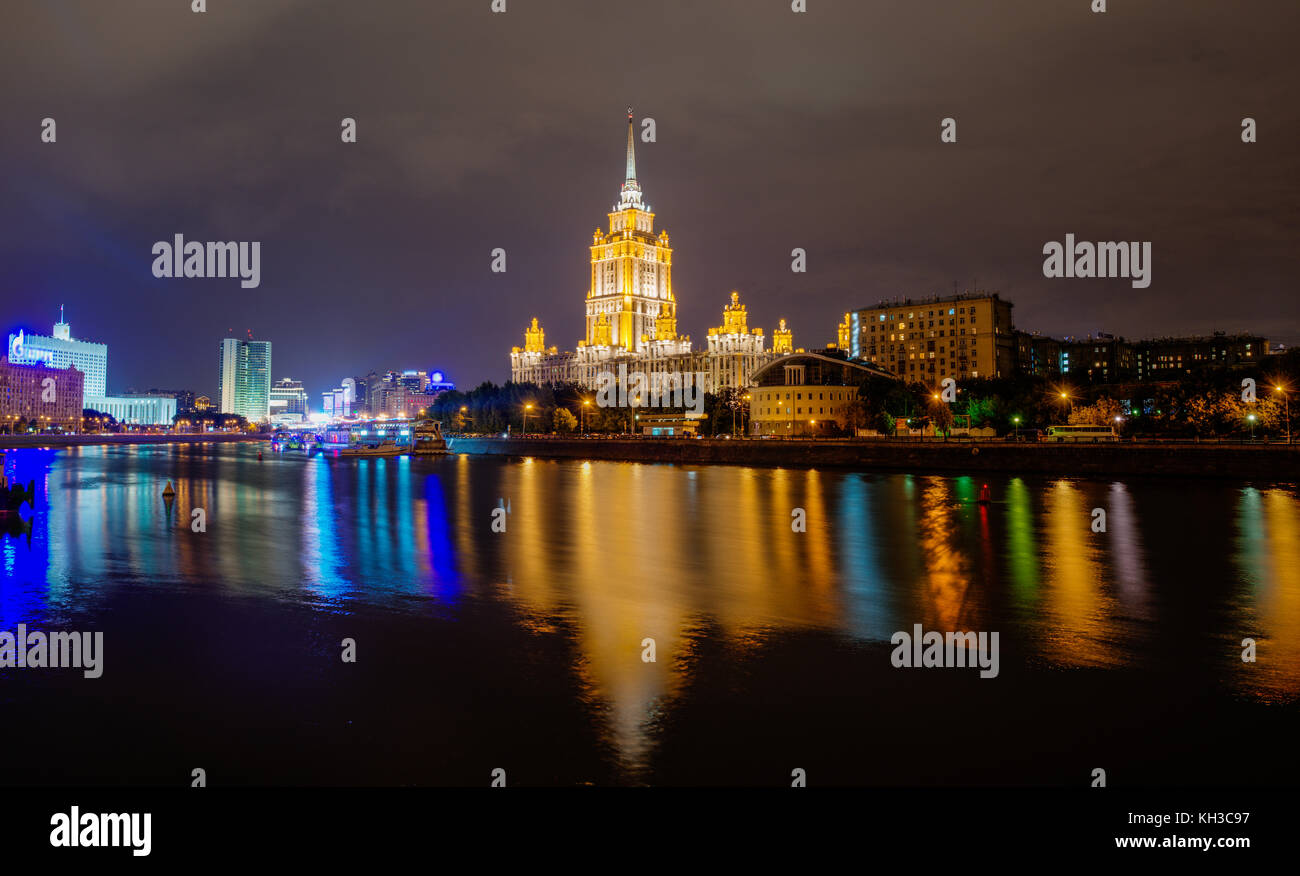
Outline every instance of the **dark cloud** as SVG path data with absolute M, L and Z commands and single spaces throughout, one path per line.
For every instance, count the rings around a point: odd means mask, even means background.
M 1152 0 L 1093 15 L 1086 0 L 810 1 L 808 14 L 793 15 L 784 0 L 510 1 L 506 15 L 491 15 L 488 2 L 217 2 L 198 16 L 181 0 L 100 3 L 9 0 L 0 14 L 0 291 L 6 323 L 46 329 L 58 304 L 67 303 L 74 333 L 110 343 L 110 390 L 165 385 L 215 391 L 218 341 L 230 330 L 274 341 L 274 374 L 305 379 L 314 395 L 348 374 L 384 367 L 441 366 L 463 384 L 507 377 L 507 353 L 534 314 L 552 342 L 568 349 L 580 338 L 590 236 L 616 198 L 622 172 L 623 107 L 657 119 L 658 143 L 640 145 L 641 183 L 673 243 L 681 328 L 701 343 L 731 288 L 741 290 L 756 325 L 789 318 L 801 346 L 828 342 L 842 311 L 890 296 L 932 294 L 977 284 L 1014 300 L 1018 325 L 1060 334 L 1105 330 L 1132 336 L 1244 328 L 1300 341 L 1297 140 L 1300 128 L 1294 90 L 1300 12 L 1295 3 Z M 1152 240 L 1155 282 L 1143 291 L 1123 281 L 1048 281 L 1041 276 L 1041 246 L 1070 232 L 1091 240 Z M 262 288 L 243 291 L 236 282 L 152 278 L 150 244 L 179 232 L 194 240 L 262 240 Z M 359 143 L 344 146 L 337 135 L 344 115 L 359 120 Z M 57 118 L 59 143 L 39 144 L 39 119 Z M 939 119 L 957 118 L 959 143 L 939 144 Z M 1240 143 L 1240 118 L 1258 118 L 1260 143 Z M 789 273 L 792 247 L 809 250 L 809 274 Z M 510 272 L 490 274 L 489 252 L 506 247 Z

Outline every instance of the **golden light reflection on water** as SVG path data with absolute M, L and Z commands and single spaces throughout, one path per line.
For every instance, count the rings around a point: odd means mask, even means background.
M 1278 488 L 1260 490 L 1252 487 L 1241 490 L 1236 516 L 1236 541 L 1233 559 L 1239 574 L 1234 614 L 1241 633 L 1225 636 L 1224 652 L 1231 666 L 1234 686 L 1243 687 L 1253 695 L 1268 701 L 1289 702 L 1300 696 L 1300 504 L 1292 492 Z M 1243 638 L 1256 639 L 1256 661 L 1247 663 L 1240 658 Z
M 222 447 L 140 453 L 120 448 L 71 452 L 48 473 L 50 550 L 42 573 L 50 601 L 70 599 L 78 582 L 126 579 L 197 582 L 237 594 L 307 595 L 331 610 L 347 611 L 352 599 L 383 603 L 398 594 L 452 603 L 466 596 L 505 604 L 532 634 L 568 636 L 574 655 L 571 671 L 621 763 L 632 772 L 649 761 L 659 718 L 688 690 L 702 641 L 718 637 L 732 656 L 758 655 L 777 633 L 816 629 L 879 645 L 916 623 L 938 630 L 1000 630 L 1034 658 L 1069 667 L 1131 665 L 1164 621 L 1153 598 L 1162 554 L 1192 548 L 1169 518 L 1180 500 L 1140 486 L 1092 481 L 993 479 L 991 503 L 975 504 L 982 482 L 961 478 L 823 471 L 450 457 L 440 460 L 257 459 L 245 449 Z M 1243 635 L 1258 637 L 1260 661 L 1231 669 L 1232 686 L 1269 700 L 1293 700 L 1300 691 L 1300 508 L 1293 491 L 1244 488 L 1232 492 L 1237 533 L 1214 547 L 1236 571 L 1230 612 L 1242 633 L 1215 630 L 1209 608 L 1173 623 L 1202 623 L 1185 640 L 1214 637 L 1228 660 Z M 197 537 L 186 526 L 191 508 L 207 508 L 210 531 Z M 1108 509 L 1107 533 L 1091 532 L 1092 508 Z M 492 531 L 493 509 L 508 506 L 505 532 Z M 159 491 L 168 478 L 176 484 L 174 507 L 164 505 Z M 641 660 L 645 638 L 655 639 L 656 662 Z M 791 530 L 796 507 L 806 514 L 806 532 Z
M 922 512 L 917 535 L 921 555 L 926 571 L 922 596 L 922 616 L 916 619 L 929 629 L 958 631 L 972 628 L 968 622 L 974 610 L 968 610 L 967 601 L 972 589 L 968 573 L 969 561 L 955 535 L 950 485 L 945 478 L 928 478 L 922 490 L 921 502 Z
M 1052 660 L 1070 665 L 1116 666 L 1124 663 L 1124 657 L 1116 648 L 1115 605 L 1102 577 L 1104 556 L 1102 534 L 1092 532 L 1092 509 L 1078 485 L 1062 479 L 1047 488 L 1044 504 L 1044 571 L 1042 607 L 1051 622 L 1042 626 L 1043 652 Z

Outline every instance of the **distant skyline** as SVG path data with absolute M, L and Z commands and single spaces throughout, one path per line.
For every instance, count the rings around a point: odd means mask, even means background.
M 582 336 L 591 231 L 604 224 L 623 177 L 626 106 L 656 122 L 657 142 L 637 144 L 639 182 L 672 242 L 679 327 L 700 345 L 734 288 L 765 333 L 786 317 L 801 348 L 832 343 L 842 313 L 883 300 L 986 288 L 1013 302 L 1016 327 L 1058 336 L 1106 332 L 1131 338 L 1248 330 L 1287 344 L 1299 343 L 1300 114 L 1291 85 L 1300 14 L 1295 2 L 1216 3 L 1157 0 L 1096 15 L 1081 2 L 935 0 L 929 4 L 817 0 L 800 16 L 783 2 L 663 0 L 650 16 L 638 2 L 515 4 L 493 16 L 486 2 L 354 4 L 275 0 L 191 14 L 187 4 L 10 2 L 0 28 L 0 266 L 0 329 L 49 332 L 62 304 L 75 337 L 107 343 L 109 392 L 158 387 L 215 396 L 221 339 L 254 337 L 274 344 L 274 378 L 302 379 L 316 408 L 321 392 L 368 370 L 440 369 L 461 388 L 509 378 L 508 352 L 535 315 L 556 347 L 570 350 Z M 1044 278 L 1042 246 L 1065 238 L 1151 241 L 1152 283 Z M 242 289 L 238 279 L 155 279 L 151 246 L 179 234 L 192 241 L 260 241 L 260 286 Z M 789 271 L 793 247 L 808 251 L 808 273 Z M 1257 120 L 1258 143 L 1241 143 L 1241 118 Z M 357 143 L 339 141 L 342 118 L 357 119 Z M 956 118 L 957 143 L 940 143 L 940 121 Z M 44 117 L 57 120 L 57 143 L 40 142 Z M 508 272 L 491 273 L 491 251 L 507 250 Z

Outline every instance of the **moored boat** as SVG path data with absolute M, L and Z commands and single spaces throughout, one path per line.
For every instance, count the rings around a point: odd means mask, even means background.
M 6 517 L 18 515 L 21 504 L 28 503 L 34 510 L 35 506 L 35 482 L 31 480 L 25 489 L 17 480 L 11 484 L 5 470 L 5 455 L 0 452 L 0 516 Z
M 378 421 L 338 424 L 327 427 L 316 446 L 322 452 L 338 456 L 393 456 L 412 451 L 412 431 L 408 423 Z
M 417 424 L 414 429 L 414 441 L 413 452 L 418 455 L 441 455 L 449 453 L 447 444 L 441 433 L 441 423 L 435 420 L 426 420 Z
M 277 451 L 294 450 L 300 450 L 305 449 L 304 436 L 302 433 L 281 429 L 272 434 L 272 449 Z

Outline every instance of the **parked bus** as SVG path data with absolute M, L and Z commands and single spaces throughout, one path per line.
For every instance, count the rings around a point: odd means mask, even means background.
M 1119 440 L 1114 426 L 1083 425 L 1054 425 L 1047 427 L 1046 434 L 1042 440 L 1049 442 L 1113 442 Z

